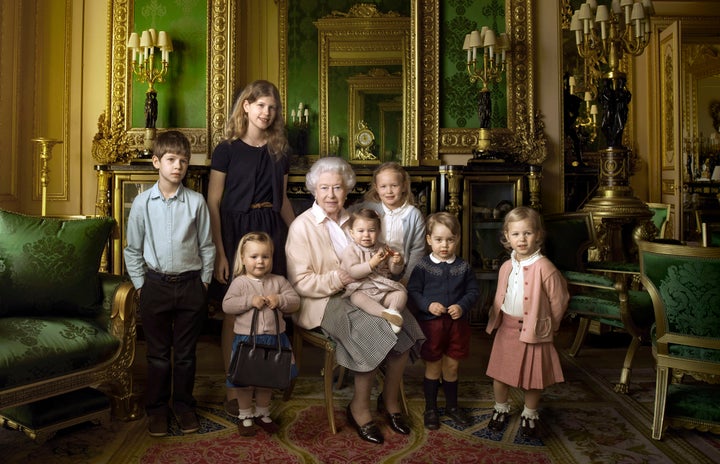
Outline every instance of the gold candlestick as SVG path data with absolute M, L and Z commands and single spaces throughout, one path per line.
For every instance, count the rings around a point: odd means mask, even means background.
M 31 140 L 40 144 L 41 150 L 40 157 L 41 163 L 40 178 L 42 190 L 41 197 L 41 215 L 46 216 L 47 187 L 49 180 L 49 171 L 48 164 L 51 158 L 51 152 L 54 145 L 64 143 L 60 140 L 52 139 L 41 137 L 31 139 Z

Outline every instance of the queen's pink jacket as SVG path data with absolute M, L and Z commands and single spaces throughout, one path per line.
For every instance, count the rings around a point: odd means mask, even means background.
M 325 225 L 310 208 L 295 219 L 290 226 L 286 243 L 286 251 L 288 279 L 301 298 L 300 310 L 292 315 L 294 320 L 300 327 L 308 329 L 320 327 L 329 298 L 345 288 L 339 276 L 340 260 L 334 250 L 333 245 Z
M 535 343 L 552 342 L 567 308 L 569 297 L 566 280 L 560 272 L 548 258 L 543 257 L 531 264 L 523 267 L 523 287 L 524 291 L 523 306 L 523 322 L 519 340 L 526 343 Z M 502 312 L 501 307 L 504 301 L 512 268 L 512 260 L 507 260 L 499 270 L 497 290 L 493 306 L 490 311 L 488 324 L 486 330 L 488 334 L 499 327 L 502 321 Z

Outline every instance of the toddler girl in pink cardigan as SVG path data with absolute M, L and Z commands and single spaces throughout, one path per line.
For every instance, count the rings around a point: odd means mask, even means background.
M 544 236 L 540 214 L 530 207 L 517 207 L 507 214 L 504 222 L 502 244 L 511 251 L 511 259 L 505 262 L 499 270 L 497 290 L 486 331 L 491 334 L 497 328 L 486 374 L 494 379 L 493 388 L 495 399 L 494 411 L 488 426 L 491 430 L 500 431 L 505 427 L 509 413 L 508 392 L 510 387 L 520 388 L 525 391 L 525 403 L 521 418 L 521 434 L 530 437 L 537 437 L 539 416 L 537 409 L 543 389 L 552 384 L 564 381 L 559 356 L 553 344 L 554 336 L 566 311 L 569 298 L 566 281 L 558 269 L 540 251 Z

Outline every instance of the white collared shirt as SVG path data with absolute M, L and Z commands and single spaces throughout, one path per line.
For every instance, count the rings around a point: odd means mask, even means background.
M 402 253 L 404 249 L 404 235 L 403 222 L 405 217 L 410 211 L 412 207 L 407 202 L 402 206 L 393 210 L 386 207 L 384 203 L 381 203 L 384 214 L 382 220 L 382 225 L 386 244 L 392 248 Z
M 524 313 L 523 305 L 524 291 L 523 281 L 524 283 L 523 267 L 532 264 L 542 257 L 541 251 L 539 249 L 527 259 L 522 261 L 517 261 L 515 251 L 512 252 L 511 257 L 512 269 L 508 281 L 508 285 L 504 302 L 501 308 L 506 314 L 516 317 L 522 317 Z
M 324 223 L 333 245 L 335 252 L 338 257 L 341 256 L 344 250 L 350 242 L 350 238 L 343 228 L 343 226 L 349 218 L 348 213 L 343 209 L 340 213 L 338 222 L 335 221 L 328 217 L 325 211 L 314 201 L 312 208 L 312 212 L 318 224 Z
M 432 252 L 429 256 L 431 260 L 432 261 L 437 264 L 443 263 L 444 262 L 450 264 L 451 264 L 455 261 L 456 257 L 456 255 L 452 255 L 451 257 L 446 260 L 442 260 L 434 255 Z

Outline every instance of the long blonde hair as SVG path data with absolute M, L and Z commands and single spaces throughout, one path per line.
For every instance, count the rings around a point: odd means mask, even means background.
M 246 270 L 243 263 L 243 254 L 245 246 L 248 242 L 254 242 L 268 245 L 270 250 L 271 258 L 274 251 L 274 244 L 270 236 L 264 232 L 249 232 L 242 237 L 239 243 L 237 252 L 235 256 L 233 272 L 233 276 L 235 277 L 246 274 Z M 267 272 L 269 274 L 272 270 L 272 258 L 270 261 L 270 266 Z
M 272 83 L 266 80 L 256 80 L 245 87 L 236 100 L 225 127 L 226 141 L 232 141 L 241 138 L 248 132 L 248 117 L 243 106 L 245 101 L 252 103 L 263 97 L 271 97 L 275 99 L 277 112 L 272 124 L 266 130 L 268 151 L 273 158 L 277 160 L 288 154 L 290 148 L 287 137 L 281 99 L 277 87 Z

